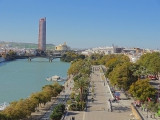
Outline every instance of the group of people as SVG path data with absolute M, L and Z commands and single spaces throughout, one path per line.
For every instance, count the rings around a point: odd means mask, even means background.
M 95 71 L 99 71 L 100 68 L 99 67 L 97 68 L 98 67 L 94 68 L 94 66 L 92 70 Z
M 68 82 L 66 86 L 68 87 Z M 72 89 L 70 86 L 70 91 Z

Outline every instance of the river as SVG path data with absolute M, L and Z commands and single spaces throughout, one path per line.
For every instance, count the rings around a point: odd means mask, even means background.
M 48 59 L 42 58 L 35 58 L 30 62 L 29 63 L 27 59 L 19 59 L 14 61 L 4 62 L 0 63 L 0 103 L 7 102 L 11 102 L 15 100 L 18 100 L 22 98 L 27 98 L 31 93 L 41 91 L 42 86 L 46 85 L 47 84 L 52 84 L 52 82 L 46 81 L 46 77 L 49 77 L 55 75 L 61 76 L 62 78 L 66 78 L 67 76 L 67 71 L 70 66 L 70 63 L 62 62 L 61 63 L 60 59 L 55 59 L 51 62 L 48 61 Z M 63 82 L 59 83 L 62 84 L 63 84 Z

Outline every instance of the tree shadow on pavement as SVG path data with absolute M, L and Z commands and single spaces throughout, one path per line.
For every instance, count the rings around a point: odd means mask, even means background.
M 119 106 L 113 106 L 113 112 L 117 110 L 123 112 L 131 111 L 131 108 L 127 107 Z
M 76 115 L 80 113 L 75 113 L 80 111 L 69 111 L 68 116 L 71 115 Z

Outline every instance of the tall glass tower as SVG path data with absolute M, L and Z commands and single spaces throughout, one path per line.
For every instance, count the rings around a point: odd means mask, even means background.
M 39 29 L 38 42 L 38 49 L 44 51 L 46 50 L 46 18 L 41 18 L 39 21 Z

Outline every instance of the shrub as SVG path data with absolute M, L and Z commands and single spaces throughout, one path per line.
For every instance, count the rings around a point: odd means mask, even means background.
M 86 102 L 76 102 L 78 103 L 74 103 L 70 105 L 69 110 L 77 111 L 81 111 L 84 110 L 85 106 L 86 106 Z
M 75 99 L 77 101 L 75 102 L 80 102 L 80 94 L 78 94 Z
M 73 91 L 70 95 L 70 98 L 73 99 L 74 99 L 75 95 L 75 93 Z
M 62 116 L 62 113 L 61 112 L 53 111 L 53 112 L 50 117 L 52 120 L 60 120 Z
M 67 104 L 71 104 L 71 100 L 67 100 Z
M 65 110 L 65 105 L 64 104 L 60 104 L 56 106 L 53 111 L 51 115 L 50 116 L 51 119 L 54 120 L 61 120 L 61 118 Z

